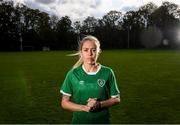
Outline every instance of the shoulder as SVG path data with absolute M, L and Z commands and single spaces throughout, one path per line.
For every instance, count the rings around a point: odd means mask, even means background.
M 79 66 L 73 69 L 72 70 L 71 72 L 74 73 L 80 72 L 82 68 L 82 66 Z
M 107 66 L 101 65 L 101 69 L 102 73 L 107 75 L 110 76 L 114 75 L 114 73 L 113 69 Z
M 77 73 L 78 72 L 80 72 L 81 68 L 81 66 L 78 67 L 73 69 L 72 69 L 68 71 L 67 75 L 73 75 Z
M 101 68 L 101 74 L 102 74 L 107 77 L 108 77 L 109 80 L 111 80 L 115 78 L 115 75 L 113 70 L 111 70 L 113 69 L 107 66 L 102 65 Z
M 106 71 L 110 71 L 109 72 L 113 71 L 112 68 L 111 68 L 107 66 L 101 65 L 101 68 Z

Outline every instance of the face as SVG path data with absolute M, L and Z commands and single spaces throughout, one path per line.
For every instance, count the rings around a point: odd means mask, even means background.
M 97 47 L 94 41 L 87 40 L 86 42 L 85 40 L 82 46 L 82 48 L 80 52 L 80 55 L 84 63 L 92 65 L 96 63 L 97 57 Z

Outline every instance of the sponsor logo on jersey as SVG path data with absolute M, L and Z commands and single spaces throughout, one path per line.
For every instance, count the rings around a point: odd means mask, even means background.
M 82 80 L 78 82 L 82 85 L 84 84 L 84 81 L 83 82 Z
M 100 87 L 103 87 L 105 84 L 105 80 L 103 79 L 98 79 L 97 82 Z

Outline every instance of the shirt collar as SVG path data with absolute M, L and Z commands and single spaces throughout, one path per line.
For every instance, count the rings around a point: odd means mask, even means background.
M 83 64 L 82 67 L 82 68 L 85 72 L 86 73 L 89 75 L 96 75 L 99 71 L 101 69 L 101 65 L 100 63 L 96 72 L 87 72 Z

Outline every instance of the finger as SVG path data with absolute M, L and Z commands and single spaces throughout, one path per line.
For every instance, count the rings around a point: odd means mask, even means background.
M 86 101 L 88 102 L 92 100 L 92 98 L 90 98 Z

